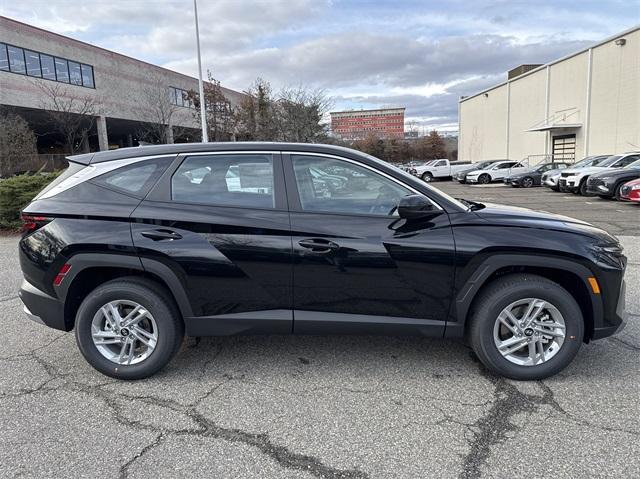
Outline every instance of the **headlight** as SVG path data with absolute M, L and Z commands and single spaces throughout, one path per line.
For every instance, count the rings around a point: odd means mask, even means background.
M 596 260 L 599 264 L 610 267 L 623 269 L 625 265 L 625 257 L 623 253 L 624 248 L 618 243 L 616 244 L 595 245 L 591 248 L 595 255 Z

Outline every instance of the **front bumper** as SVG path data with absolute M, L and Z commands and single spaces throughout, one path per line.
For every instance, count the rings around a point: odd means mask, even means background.
M 64 308 L 63 303 L 56 298 L 44 293 L 24 279 L 18 294 L 24 305 L 24 311 L 29 319 L 52 328 L 67 331 L 72 330 L 71 325 L 67 325 L 65 321 Z
M 595 327 L 591 338 L 595 340 L 608 337 L 620 332 L 625 328 L 628 320 L 628 314 L 625 309 L 626 283 L 623 279 L 622 281 L 616 307 L 615 314 L 607 317 L 606 314 L 602 326 Z

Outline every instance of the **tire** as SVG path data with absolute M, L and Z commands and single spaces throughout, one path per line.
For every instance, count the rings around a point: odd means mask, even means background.
M 171 297 L 170 293 L 158 284 L 145 278 L 127 277 L 106 282 L 89 293 L 80 306 L 76 315 L 75 332 L 77 344 L 82 354 L 92 367 L 103 374 L 118 379 L 133 380 L 146 378 L 156 373 L 168 363 L 180 348 L 184 335 L 184 325 L 178 309 L 173 301 L 165 299 Z M 151 315 L 130 328 L 130 332 L 122 333 L 126 328 L 121 329 L 118 338 L 114 340 L 114 334 L 111 328 L 106 326 L 107 321 L 101 311 L 103 305 L 125 303 L 121 308 L 132 308 L 135 303 L 145 309 Z M 128 346 L 132 357 L 127 365 L 115 362 L 104 355 L 101 351 L 105 351 L 109 354 L 117 354 L 121 347 L 119 343 L 98 346 L 94 342 L 93 335 L 99 322 L 105 325 L 101 333 L 111 335 L 104 341 L 131 341 L 135 346 Z M 150 341 L 155 347 L 145 346 L 137 337 L 149 339 L 149 336 L 138 335 L 135 331 L 146 330 L 145 322 L 154 333 L 157 339 Z M 147 351 L 148 356 L 143 358 L 142 350 Z M 129 310 L 124 309 L 121 317 Z
M 487 174 L 483 174 L 478 177 L 478 184 L 489 184 L 491 181 L 491 177 Z
M 621 192 L 623 185 L 624 187 L 625 181 L 621 182 L 615 187 L 613 198 L 614 199 L 618 201 L 622 201 L 622 192 Z
M 482 363 L 493 373 L 516 380 L 539 380 L 555 375 L 569 365 L 580 349 L 584 335 L 584 322 L 580 308 L 575 300 L 566 290 L 556 283 L 540 276 L 528 274 L 516 274 L 503 277 L 492 282 L 482 291 L 474 303 L 468 331 L 469 340 L 474 351 Z M 501 354 L 494 338 L 497 326 L 504 328 L 497 321 L 502 311 L 516 302 L 527 298 L 535 298 L 545 301 L 561 315 L 565 327 L 563 343 L 558 346 L 548 343 L 547 355 L 554 353 L 548 360 L 533 365 L 523 365 L 514 363 Z M 529 350 L 528 344 L 515 354 L 526 354 Z M 548 315 L 546 309 L 542 311 Z
M 587 183 L 588 177 L 586 178 L 584 178 L 581 182 L 578 189 L 579 194 L 583 196 L 589 196 L 587 189 Z
M 521 186 L 525 188 L 530 188 L 534 186 L 534 182 L 533 178 L 529 177 L 524 177 L 521 182 Z
M 423 181 L 428 182 L 434 181 L 433 180 L 433 176 L 430 172 L 427 172 L 423 173 L 422 177 L 421 177 Z

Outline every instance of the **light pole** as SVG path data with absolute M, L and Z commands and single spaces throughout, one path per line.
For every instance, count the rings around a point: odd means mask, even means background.
M 208 142 L 208 138 L 206 118 L 206 113 L 204 91 L 202 75 L 201 54 L 200 47 L 199 28 L 197 8 L 197 0 L 194 0 L 195 29 L 196 31 L 197 54 L 198 60 L 199 86 L 200 109 L 201 117 L 202 142 Z

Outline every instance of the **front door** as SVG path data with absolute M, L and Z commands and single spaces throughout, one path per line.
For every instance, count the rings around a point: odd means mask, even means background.
M 453 286 L 454 243 L 448 215 L 440 209 L 427 218 L 407 222 L 397 216 L 396 207 L 400 198 L 415 192 L 392 178 L 352 160 L 319 155 L 283 154 L 291 216 L 292 240 L 294 263 L 294 333 L 348 332 L 361 333 L 421 333 L 427 335 L 442 335 L 449 309 Z
M 292 276 L 290 228 L 280 155 L 271 153 L 211 153 L 190 155 L 180 159 L 161 179 L 154 189 L 132 214 L 132 230 L 133 240 L 143 263 L 159 262 L 169 268 L 181 281 L 193 311 L 193 317 L 185 318 L 187 334 L 196 336 L 248 332 L 290 333 L 292 329 Z

